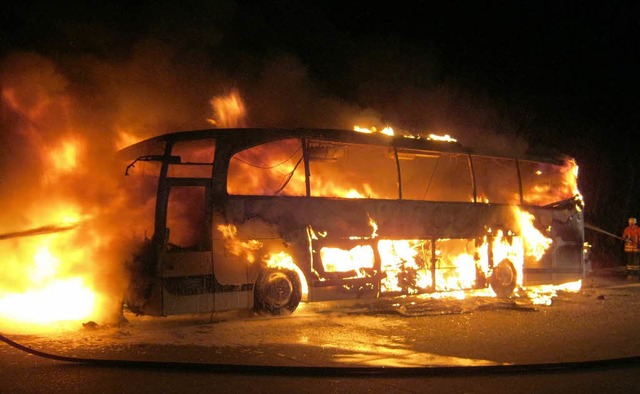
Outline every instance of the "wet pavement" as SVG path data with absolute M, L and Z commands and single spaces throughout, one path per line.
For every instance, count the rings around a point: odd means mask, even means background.
M 128 362 L 153 362 L 154 368 L 163 369 L 162 364 L 182 363 L 183 368 L 166 387 L 177 389 L 184 373 L 190 374 L 189 365 L 212 365 L 273 367 L 273 378 L 284 386 L 310 392 L 303 383 L 293 383 L 279 367 L 310 368 L 322 371 L 327 368 L 401 368 L 492 367 L 552 363 L 572 363 L 593 360 L 616 360 L 640 356 L 640 345 L 636 333 L 640 323 L 640 281 L 627 279 L 626 274 L 611 269 L 588 276 L 579 292 L 556 291 L 549 303 L 538 304 L 525 296 L 504 300 L 477 295 L 459 299 L 437 299 L 413 296 L 369 301 L 328 302 L 304 304 L 291 316 L 271 317 L 256 315 L 248 310 L 215 314 L 159 318 L 126 315 L 128 322 L 120 325 L 79 324 L 46 334 L 13 331 L 7 336 L 29 348 L 58 355 L 100 360 L 120 360 L 126 370 L 140 370 Z M 36 372 L 44 364 L 48 373 L 59 374 L 58 368 L 69 368 L 69 362 L 53 368 L 49 363 L 58 363 L 32 356 L 0 343 L 0 383 L 0 393 L 17 387 L 16 377 L 24 376 L 25 366 Z M 231 379 L 234 389 L 245 387 L 249 391 L 271 392 L 271 390 L 250 390 L 243 379 Z M 389 386 L 402 392 L 421 392 L 420 388 L 394 385 Z M 352 382 L 348 386 L 372 391 L 375 385 Z M 615 374 L 627 375 L 629 370 L 616 368 Z M 335 387 L 325 379 L 314 382 Z M 331 382 L 350 380 L 334 377 Z M 84 374 L 83 370 L 74 369 L 74 373 Z
M 574 340 L 594 341 L 606 331 L 617 330 L 621 336 L 632 328 L 619 327 L 623 321 L 640 321 L 640 280 L 629 280 L 621 272 L 607 271 L 588 276 L 579 292 L 537 290 L 532 298 L 531 293 L 519 292 L 519 297 L 500 299 L 493 297 L 487 291 L 467 292 L 464 299 L 455 298 L 457 294 L 451 293 L 448 298 L 417 296 L 302 304 L 293 315 L 274 317 L 254 314 L 250 311 L 233 311 L 214 314 L 162 317 L 145 317 L 125 313 L 128 323 L 115 325 L 101 325 L 87 322 L 44 334 L 26 334 L 14 329 L 10 336 L 31 346 L 64 355 L 84 357 L 123 358 L 254 364 L 369 365 L 442 365 L 531 362 L 544 362 L 548 356 L 519 350 L 533 341 L 545 338 L 547 343 L 558 342 L 558 347 L 567 349 L 555 357 L 560 361 L 583 358 L 584 342 Z M 622 350 L 624 356 L 640 354 L 640 347 Z M 606 351 L 600 358 L 620 356 L 616 352 Z M 612 319 L 616 324 L 597 324 Z M 565 343 L 559 340 L 572 333 Z

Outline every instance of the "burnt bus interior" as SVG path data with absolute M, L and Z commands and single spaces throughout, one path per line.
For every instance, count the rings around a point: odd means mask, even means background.
M 585 273 L 582 201 L 576 187 L 575 163 L 569 159 L 556 159 L 493 157 L 476 154 L 457 143 L 417 137 L 359 133 L 347 130 L 294 129 L 215 129 L 167 134 L 137 143 L 119 152 L 129 163 L 126 168 L 128 193 L 137 196 L 132 208 L 146 225 L 139 253 L 128 265 L 132 278 L 126 304 L 135 313 L 158 315 L 207 312 L 246 308 L 277 314 L 295 311 L 300 301 L 313 301 L 364 298 L 490 287 L 500 297 L 509 297 L 519 286 L 562 283 L 582 279 Z

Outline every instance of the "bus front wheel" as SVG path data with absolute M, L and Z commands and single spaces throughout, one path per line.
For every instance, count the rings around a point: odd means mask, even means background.
M 516 286 L 517 280 L 517 273 L 514 265 L 509 260 L 505 259 L 494 268 L 490 280 L 490 284 L 492 289 L 499 298 L 508 298 L 513 292 Z
M 254 293 L 254 309 L 259 312 L 264 313 L 269 313 L 273 315 L 279 315 L 291 313 L 296 309 L 300 302 L 301 298 L 301 285 L 299 277 L 294 271 L 277 269 L 267 269 L 261 273 L 256 282 Z

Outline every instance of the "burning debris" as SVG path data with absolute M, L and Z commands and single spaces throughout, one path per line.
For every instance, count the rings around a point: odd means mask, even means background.
M 533 305 L 512 300 L 499 299 L 482 297 L 473 297 L 462 300 L 455 299 L 443 300 L 426 299 L 416 302 L 403 303 L 394 305 L 393 311 L 406 317 L 433 316 L 455 314 L 472 313 L 476 311 L 499 310 L 508 310 L 528 312 L 534 312 L 538 309 Z

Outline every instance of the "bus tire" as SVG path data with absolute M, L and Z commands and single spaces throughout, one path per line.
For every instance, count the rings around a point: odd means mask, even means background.
M 267 313 L 273 315 L 278 315 L 289 314 L 295 311 L 301 300 L 301 284 L 298 276 L 293 270 L 273 269 L 267 269 L 260 274 L 256 282 L 254 293 L 254 309 L 260 313 Z
M 490 284 L 492 289 L 497 296 L 501 298 L 506 298 L 512 295 L 517 283 L 517 272 L 513 264 L 507 259 L 505 259 L 497 265 L 493 270 L 490 280 Z

